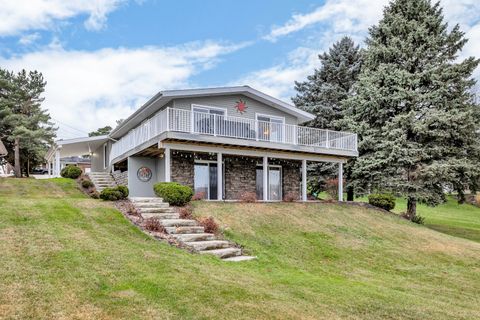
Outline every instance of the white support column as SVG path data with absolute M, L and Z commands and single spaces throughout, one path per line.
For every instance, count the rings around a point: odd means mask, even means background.
M 222 157 L 222 153 L 218 152 L 220 153 L 217 153 L 217 200 L 223 200 L 223 174 Z
M 339 164 L 338 179 L 338 199 L 339 201 L 343 201 L 343 163 L 340 162 Z
M 60 151 L 58 148 L 55 153 L 55 177 L 59 177 L 60 175 L 60 170 L 61 172 L 60 165 Z
M 171 182 L 171 151 L 169 147 L 166 147 L 164 152 L 165 156 L 165 182 Z
M 268 158 L 269 157 L 265 156 L 263 158 L 263 201 L 267 201 L 269 200 L 268 197 Z
M 307 201 L 307 162 L 304 158 L 304 160 L 302 160 L 302 201 Z
M 50 179 L 52 176 L 51 163 L 49 160 L 47 163 L 48 175 Z

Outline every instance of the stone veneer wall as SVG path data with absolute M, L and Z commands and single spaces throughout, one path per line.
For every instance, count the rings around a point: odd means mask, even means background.
M 242 193 L 247 192 L 256 193 L 256 170 L 257 164 L 262 162 L 262 158 L 250 157 L 246 157 L 223 155 L 225 176 L 224 179 L 224 198 L 227 200 L 234 200 L 239 199 Z M 210 160 L 216 160 L 216 155 L 187 152 L 173 151 L 171 158 L 171 180 L 194 188 L 194 165 L 195 159 Z M 301 174 L 300 169 L 301 165 L 301 161 L 289 160 L 280 160 L 270 159 L 268 163 L 282 165 L 283 187 L 283 196 L 292 193 L 298 196 L 299 200 L 301 195 Z
M 225 199 L 230 200 L 239 199 L 242 193 L 247 192 L 256 193 L 256 166 L 259 158 L 241 158 L 233 156 L 224 156 L 225 162 L 224 167 L 225 165 Z
M 171 181 L 180 183 L 180 184 L 189 186 L 194 189 L 194 160 L 193 153 L 189 152 L 183 152 L 173 151 L 171 157 Z
M 283 161 L 282 169 L 283 171 L 283 197 L 290 193 L 295 195 L 300 201 L 301 197 L 301 170 L 300 172 L 301 165 L 301 161 L 295 161 L 292 160 L 288 161 Z
M 128 171 L 121 172 L 119 171 L 114 171 L 112 175 L 117 185 L 129 186 L 128 185 Z

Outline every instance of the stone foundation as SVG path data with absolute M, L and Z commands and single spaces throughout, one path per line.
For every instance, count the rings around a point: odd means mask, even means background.
M 231 200 L 240 199 L 241 195 L 246 192 L 255 193 L 256 191 L 256 165 L 260 158 L 241 158 L 233 156 L 224 156 L 225 160 L 224 167 L 225 165 L 225 200 Z
M 173 151 L 171 155 L 171 181 L 179 183 L 183 185 L 190 186 L 193 190 L 194 186 L 194 154 L 191 152 L 183 152 Z
M 117 185 L 129 186 L 128 185 L 128 171 L 120 172 L 121 171 L 116 171 L 112 173 L 113 178 L 115 181 Z

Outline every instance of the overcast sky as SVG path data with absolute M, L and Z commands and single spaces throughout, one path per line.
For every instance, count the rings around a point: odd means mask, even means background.
M 303 80 L 319 64 L 316 56 L 344 35 L 349 35 L 362 46 L 369 26 L 378 22 L 387 1 L 373 0 L 290 1 L 266 0 L 201 0 L 142 0 L 0 0 L 0 66 L 11 70 L 36 69 L 43 73 L 47 81 L 44 106 L 50 113 L 59 128 L 58 138 L 84 137 L 87 132 L 108 124 L 114 126 L 116 119 L 125 118 L 160 90 L 245 84 L 290 102 L 295 80 Z M 461 56 L 480 55 L 480 0 L 443 0 L 444 14 L 450 25 L 459 24 L 470 40 Z

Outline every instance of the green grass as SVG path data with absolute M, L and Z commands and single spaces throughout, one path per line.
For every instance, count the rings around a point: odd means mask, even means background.
M 81 194 L 71 180 L 0 179 L 0 318 L 19 319 L 260 319 L 480 319 L 480 243 L 448 235 L 375 211 L 362 208 L 329 204 L 243 204 L 195 202 L 195 212 L 199 215 L 213 215 L 225 229 L 226 236 L 244 245 L 258 260 L 241 263 L 227 263 L 208 256 L 193 255 L 150 238 L 129 223 L 110 203 L 87 198 Z

